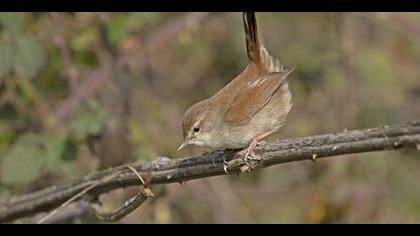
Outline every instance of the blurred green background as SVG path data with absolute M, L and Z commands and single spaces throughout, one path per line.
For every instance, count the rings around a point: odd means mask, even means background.
M 180 152 L 176 151 L 181 141 L 181 120 L 186 109 L 194 103 L 212 95 L 243 70 L 247 62 L 241 13 L 0 13 L 0 198 L 32 191 L 84 175 L 90 172 L 127 162 L 152 160 L 159 156 L 175 158 L 202 153 L 199 148 L 189 147 Z M 351 129 L 372 127 L 420 118 L 420 13 L 258 13 L 257 16 L 267 49 L 288 68 L 297 67 L 289 80 L 295 103 L 285 126 L 276 138 L 283 139 Z M 222 176 L 190 181 L 186 185 L 174 184 L 152 187 L 157 196 L 123 219 L 120 223 L 420 223 L 420 152 L 402 150 L 396 151 L 358 154 L 320 160 L 316 165 L 308 161 L 275 166 L 243 176 Z M 131 188 L 103 195 L 105 207 L 114 208 L 138 189 Z M 59 221 L 65 223 L 100 223 L 87 211 L 84 215 Z M 30 217 L 16 222 L 31 222 Z

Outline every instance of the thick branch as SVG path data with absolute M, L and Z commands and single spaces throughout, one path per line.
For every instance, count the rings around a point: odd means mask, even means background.
M 397 149 L 404 147 L 418 149 L 420 145 L 420 119 L 408 123 L 369 129 L 353 130 L 301 138 L 283 140 L 265 144 L 260 149 L 262 160 L 257 168 L 262 168 L 277 164 L 295 161 L 308 160 L 330 156 L 345 154 Z M 7 199 L 0 201 L 0 222 L 10 221 L 18 218 L 53 209 L 95 182 L 110 174 L 124 168 L 120 166 L 115 168 L 93 173 L 74 181 L 46 188 L 39 191 Z M 220 151 L 210 154 L 177 159 L 159 158 L 150 164 L 132 164 L 143 176 L 151 164 L 152 170 L 152 184 L 165 184 L 225 174 L 223 167 L 223 158 L 229 161 L 233 159 L 234 152 L 225 152 Z M 120 175 L 110 181 L 106 181 L 89 191 L 89 196 L 93 197 L 115 189 L 139 184 L 139 179 L 129 171 L 122 171 Z M 230 168 L 229 173 L 239 173 L 240 163 Z

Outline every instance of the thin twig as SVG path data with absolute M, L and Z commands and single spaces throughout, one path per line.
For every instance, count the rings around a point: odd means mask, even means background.
M 139 179 L 144 186 L 145 184 L 145 182 L 141 176 L 135 168 L 129 165 L 127 165 L 127 169 L 128 167 Z
M 47 215 L 37 222 L 37 224 L 41 224 L 43 223 L 58 212 L 58 211 L 67 206 L 71 203 L 79 198 L 85 194 L 90 190 L 94 188 L 103 182 L 110 180 L 115 177 L 120 173 L 120 171 L 108 176 L 107 176 L 91 185 L 69 199 L 57 208 L 52 211 Z
M 136 169 L 129 165 L 126 166 L 139 178 L 143 185 L 140 186 L 140 192 L 135 196 L 124 202 L 122 206 L 116 210 L 112 212 L 103 212 L 98 204 L 93 203 L 90 205 L 92 210 L 94 211 L 97 218 L 101 220 L 114 222 L 121 219 L 136 209 L 148 199 L 154 195 L 150 188 L 151 176 L 151 168 L 149 168 L 147 173 L 146 182 L 143 179 Z

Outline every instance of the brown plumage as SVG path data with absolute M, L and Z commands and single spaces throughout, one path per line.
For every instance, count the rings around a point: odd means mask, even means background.
M 262 37 L 259 31 L 254 13 L 245 12 L 243 16 L 247 51 L 249 62 L 244 71 L 213 96 L 195 104 L 186 111 L 182 124 L 184 141 L 180 149 L 187 144 L 201 145 L 207 149 L 230 149 L 246 147 L 249 145 L 251 149 L 262 139 L 280 129 L 284 123 L 287 115 L 292 107 L 291 96 L 287 78 L 294 69 L 284 70 L 278 59 L 270 55 L 264 47 Z

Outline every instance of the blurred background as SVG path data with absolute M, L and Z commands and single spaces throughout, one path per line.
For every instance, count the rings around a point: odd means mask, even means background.
M 181 142 L 181 120 L 186 109 L 195 102 L 211 96 L 245 68 L 247 61 L 241 13 L 0 13 L 0 198 L 32 191 L 122 163 L 152 161 L 158 156 L 176 158 L 202 153 L 200 148 L 188 147 L 180 152 L 176 151 Z M 319 134 L 347 129 L 365 128 L 418 119 L 420 114 L 420 13 L 258 13 L 257 18 L 269 52 L 280 59 L 286 68 L 297 67 L 289 80 L 295 103 L 285 126 L 276 138 L 281 139 Z M 119 223 L 420 223 L 420 152 L 402 150 L 359 154 L 321 159 L 315 164 L 309 161 L 278 165 L 241 176 L 220 176 L 151 188 L 157 195 Z M 138 190 L 134 187 L 101 196 L 106 208 L 113 209 Z M 86 210 L 57 221 L 63 223 L 102 223 Z M 30 217 L 15 222 L 32 222 Z

